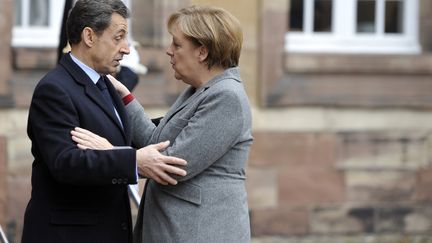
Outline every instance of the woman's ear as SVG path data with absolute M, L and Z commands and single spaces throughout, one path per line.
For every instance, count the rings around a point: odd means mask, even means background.
M 87 47 L 92 47 L 94 44 L 95 38 L 95 34 L 93 30 L 89 27 L 85 27 L 82 32 L 81 37 L 85 45 L 89 46 Z
M 205 46 L 201 45 L 199 48 L 199 58 L 200 62 L 204 62 L 208 56 L 208 50 Z

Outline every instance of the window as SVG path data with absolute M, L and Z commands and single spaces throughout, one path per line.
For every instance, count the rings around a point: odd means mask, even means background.
M 416 54 L 420 52 L 420 46 L 418 42 L 418 0 L 291 0 L 289 24 L 289 30 L 285 38 L 285 50 L 291 52 L 357 53 L 398 54 Z
M 14 24 L 13 31 L 12 46 L 17 47 L 54 47 L 58 45 L 59 40 L 59 36 L 64 5 L 64 0 L 16 0 L 15 5 Z

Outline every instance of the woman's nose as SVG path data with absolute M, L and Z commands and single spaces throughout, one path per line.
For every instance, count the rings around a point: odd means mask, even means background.
M 173 55 L 172 52 L 172 45 L 171 45 L 166 49 L 166 53 L 168 56 L 172 56 Z

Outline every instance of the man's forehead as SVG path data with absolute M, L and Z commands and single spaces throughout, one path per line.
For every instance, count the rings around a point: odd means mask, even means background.
M 128 23 L 126 19 L 119 15 L 115 13 L 112 16 L 111 21 L 111 25 L 110 23 L 109 29 L 116 32 L 127 32 L 128 27 Z

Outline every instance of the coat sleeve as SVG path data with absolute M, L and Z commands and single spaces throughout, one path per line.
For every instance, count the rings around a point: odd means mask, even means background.
M 132 130 L 132 140 L 135 146 L 139 148 L 149 145 L 149 142 L 153 132 L 156 127 L 154 123 L 151 120 L 146 114 L 143 107 L 141 105 L 135 98 L 133 101 L 129 103 L 126 107 L 127 112 L 131 122 Z
M 201 102 L 193 115 L 182 129 L 174 141 L 172 145 L 163 152 L 164 154 L 185 159 L 188 163 L 186 167 L 187 175 L 183 177 L 172 175 L 179 181 L 184 181 L 194 177 L 210 166 L 217 160 L 230 150 L 238 141 L 244 125 L 244 116 L 241 104 L 240 98 L 233 90 L 223 90 L 223 91 L 212 93 L 206 96 Z
M 120 179 L 123 183 L 132 184 L 136 183 L 136 164 L 135 160 L 136 153 L 134 149 L 101 150 L 80 150 L 71 138 L 70 132 L 73 128 L 81 125 L 79 115 L 70 96 L 63 88 L 56 84 L 50 83 L 44 83 L 36 87 L 30 108 L 28 123 L 28 132 L 29 136 L 32 141 L 32 151 L 36 161 L 34 166 L 47 166 L 51 176 L 61 183 L 79 185 L 112 185 L 113 178 Z M 104 122 L 97 119 L 95 122 Z

